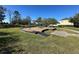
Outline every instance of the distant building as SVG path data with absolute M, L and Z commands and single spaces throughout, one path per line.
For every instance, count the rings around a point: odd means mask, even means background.
M 59 25 L 57 24 L 50 24 L 49 27 L 54 27 L 55 25 L 55 27 Z
M 73 23 L 69 22 L 68 18 L 66 21 L 66 19 L 64 20 L 59 21 L 59 24 L 57 25 L 73 25 Z

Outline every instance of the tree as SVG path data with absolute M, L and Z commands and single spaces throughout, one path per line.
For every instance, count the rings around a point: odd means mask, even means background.
M 32 24 L 31 23 L 31 18 L 32 17 L 28 16 L 26 18 L 28 22 L 28 25 Z
M 43 26 L 48 26 L 48 19 L 47 18 L 43 18 L 42 22 Z
M 38 17 L 36 21 L 38 24 L 41 22 L 42 18 L 40 17 Z
M 36 21 L 37 22 L 39 23 L 40 21 L 41 23 L 42 17 L 38 17 Z
M 43 25 L 47 26 L 51 24 L 53 24 L 53 25 L 58 23 L 58 21 L 56 19 L 52 18 L 44 18 L 42 21 Z
M 70 17 L 70 23 L 71 21 L 74 25 L 74 27 L 79 27 L 79 13 L 77 14 L 73 17 Z
M 39 25 L 44 26 L 48 26 L 50 24 L 57 24 L 58 22 L 56 19 L 52 18 L 43 18 L 39 17 L 36 21 Z
M 4 21 L 5 15 L 6 8 L 5 8 L 2 6 L 0 6 L 0 24 L 2 24 L 3 19 Z
M 57 24 L 58 22 L 56 19 L 52 18 L 48 18 L 47 22 L 49 23 L 47 24 Z
M 30 16 L 28 16 L 22 20 L 22 24 L 25 25 L 30 25 L 31 21 L 31 20 Z
M 35 22 L 40 26 L 42 26 L 42 17 L 38 17 L 36 21 Z
M 12 20 L 12 11 L 10 10 L 6 10 L 8 11 L 9 20 L 10 24 Z
M 70 18 L 63 18 L 65 19 L 61 19 L 64 20 L 68 20 Z
M 29 25 L 30 27 L 31 22 L 31 18 L 32 17 L 28 16 L 22 20 L 22 25 Z
M 19 11 L 14 11 L 13 16 L 11 23 L 11 24 L 20 25 L 21 23 L 21 13 L 20 15 Z

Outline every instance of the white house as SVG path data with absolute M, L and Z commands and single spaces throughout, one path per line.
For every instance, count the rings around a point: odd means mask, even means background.
M 59 21 L 59 24 L 57 25 L 72 25 L 74 24 L 68 21 L 70 20 L 63 20 Z

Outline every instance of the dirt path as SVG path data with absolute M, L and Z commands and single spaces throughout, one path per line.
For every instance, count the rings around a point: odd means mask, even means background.
M 37 32 L 39 33 L 34 32 L 30 32 L 28 33 L 32 33 L 45 37 L 46 37 L 50 35 L 43 32 Z M 26 31 L 27 33 L 26 28 L 22 29 L 21 28 L 21 32 L 22 32 L 26 33 Z M 29 27 L 29 29 L 30 29 L 30 28 Z
M 53 31 L 55 32 L 50 33 L 54 35 L 66 37 L 70 35 L 71 34 L 64 31 Z
M 64 30 L 66 30 L 74 32 L 75 33 L 70 33 L 66 31 L 62 30 L 64 31 L 60 30 L 62 31 L 55 31 L 51 33 L 51 34 L 64 37 L 71 36 L 79 37 L 79 32 L 79 31 L 67 29 Z M 77 33 L 78 33 L 78 34 L 74 34 Z
M 63 28 L 63 29 L 61 29 L 59 32 L 58 30 L 51 32 L 50 34 L 57 35 L 57 36 L 67 37 L 67 36 L 75 36 L 75 37 L 79 37 L 79 31 L 76 31 L 76 30 L 67 29 L 66 28 L 65 29 Z M 46 34 L 40 32 L 40 33 L 37 33 L 43 36 L 49 36 Z M 69 33 L 69 32 L 67 32 L 67 31 L 70 31 L 75 33 Z M 26 28 L 22 29 L 25 32 Z M 68 30 L 66 31 L 66 30 Z M 76 33 L 78 33 L 76 34 Z
M 79 31 L 74 30 L 70 29 L 66 29 L 66 30 L 74 32 L 79 34 Z

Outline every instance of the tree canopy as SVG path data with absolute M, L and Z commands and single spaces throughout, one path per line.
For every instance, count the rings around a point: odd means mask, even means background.
M 58 23 L 58 21 L 54 18 L 46 18 L 38 17 L 36 21 L 38 23 L 36 24 L 42 25 L 46 25 L 47 26 L 51 24 L 53 24 L 53 25 Z
M 74 23 L 75 22 L 79 22 L 79 13 L 74 16 L 75 17 L 70 17 L 70 22 Z
M 13 16 L 11 23 L 14 24 L 15 24 L 19 25 L 21 22 L 21 13 L 20 15 L 19 11 L 14 11 Z
M 3 19 L 4 21 L 5 15 L 6 8 L 5 8 L 2 6 L 0 6 L 0 23 L 2 23 Z
M 70 18 L 70 22 L 72 22 L 73 23 L 75 27 L 79 27 L 79 14 L 78 12 L 75 16 L 71 17 Z

